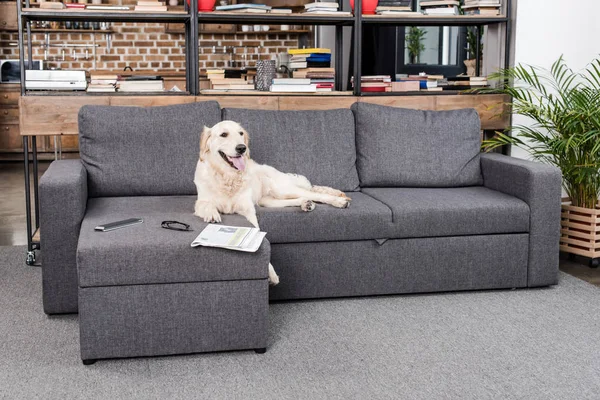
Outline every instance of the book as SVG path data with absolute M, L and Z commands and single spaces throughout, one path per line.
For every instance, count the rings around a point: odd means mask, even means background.
M 191 247 L 205 246 L 208 247 L 215 247 L 238 251 L 251 252 L 256 252 L 259 248 L 266 234 L 265 232 L 261 232 L 258 228 L 240 227 L 212 224 L 208 224 L 191 244 Z
M 352 16 L 352 12 L 338 11 L 333 11 L 313 10 L 306 10 L 302 13 L 304 14 L 319 15 L 325 15 L 346 16 Z
M 272 91 L 270 92 L 316 92 L 316 85 L 314 84 L 310 84 L 306 85 L 272 85 L 270 90 Z
M 458 0 L 431 0 L 429 1 L 421 0 L 419 4 L 420 4 L 421 8 L 427 7 L 444 6 L 460 6 L 460 1 Z
M 40 9 L 64 9 L 65 7 L 64 3 L 54 2 L 45 1 L 40 3 L 39 4 Z
M 135 6 L 134 11 L 143 11 L 162 12 L 166 12 L 168 8 L 166 7 L 168 6 Z
M 410 17 L 423 16 L 423 12 L 409 12 L 407 11 L 403 12 L 382 10 L 384 11 L 377 11 L 377 14 L 382 15 L 390 15 L 404 17 Z
M 126 11 L 130 10 L 130 6 L 109 5 L 94 5 L 91 4 L 84 7 L 88 10 L 107 11 Z
M 242 4 L 235 4 L 215 7 L 215 11 L 234 11 L 239 12 L 240 10 L 249 9 L 258 9 L 271 10 L 272 8 L 273 7 L 262 4 L 256 4 L 244 3 Z
M 65 3 L 65 7 L 69 9 L 73 8 L 74 9 L 84 9 L 86 8 L 86 4 L 80 3 Z
M 392 92 L 402 92 L 415 91 L 419 91 L 420 87 L 420 83 L 417 81 L 400 81 L 396 82 L 392 82 L 391 84 Z
M 289 68 L 294 69 L 300 69 L 307 68 L 307 62 L 290 62 L 288 66 Z
M 254 90 L 255 88 L 253 84 L 213 84 L 211 89 L 224 90 Z
M 500 10 L 498 9 L 484 10 L 486 9 L 479 9 L 477 10 L 465 10 L 464 14 L 467 15 L 482 15 L 495 16 L 500 15 Z
M 142 0 L 138 0 L 137 3 L 138 6 L 165 6 L 166 4 L 165 2 L 161 1 L 154 1 Z
M 211 83 L 215 85 L 224 84 L 246 84 L 249 82 L 245 79 L 241 78 L 211 78 L 216 74 L 212 74 L 210 79 Z
M 292 9 L 280 8 L 272 8 L 270 11 L 271 14 L 290 14 L 292 13 Z
M 424 13 L 427 15 L 458 15 L 458 7 L 454 6 L 456 7 L 440 7 L 430 8 L 424 9 Z
M 309 79 L 286 78 L 275 78 L 272 83 L 275 85 L 307 85 L 311 84 L 311 80 Z
M 331 53 L 331 49 L 325 48 L 305 48 L 303 49 L 292 49 L 288 50 L 288 54 L 296 55 L 299 54 L 303 54 L 322 53 L 326 53 L 330 54 Z
M 412 11 L 411 7 L 407 7 L 389 6 L 380 6 L 376 7 L 376 12 L 379 11 L 408 11 L 408 12 Z
M 339 3 L 335 2 L 315 2 L 311 3 L 308 3 L 303 6 L 307 9 L 318 7 L 333 8 L 338 9 L 339 7 Z

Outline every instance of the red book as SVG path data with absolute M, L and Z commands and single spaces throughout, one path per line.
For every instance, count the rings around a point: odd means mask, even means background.
M 65 3 L 66 8 L 75 8 L 84 9 L 86 6 L 86 4 L 80 3 Z
M 361 86 L 361 92 L 384 92 L 386 91 L 386 87 L 365 87 Z
M 334 84 L 330 83 L 319 83 L 315 85 L 317 86 L 315 87 L 320 88 L 329 88 L 333 89 L 334 88 Z

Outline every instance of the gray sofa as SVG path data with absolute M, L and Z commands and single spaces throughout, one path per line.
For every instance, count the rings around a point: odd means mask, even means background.
M 268 111 L 220 108 L 216 101 L 191 104 L 148 108 L 95 106 L 82 106 L 79 117 L 81 160 L 54 161 L 40 181 L 44 311 L 49 314 L 76 312 L 85 306 L 85 319 L 118 297 L 148 312 L 157 307 L 155 295 L 168 299 L 188 290 L 191 296 L 203 294 L 202 288 L 239 283 L 227 288 L 229 296 L 256 297 L 256 303 L 275 300 L 545 286 L 557 283 L 561 184 L 560 171 L 549 166 L 495 154 L 480 154 L 480 120 L 474 109 L 438 112 L 409 110 L 356 102 L 352 109 L 320 111 Z M 211 126 L 224 118 L 238 121 L 250 132 L 251 157 L 281 170 L 306 175 L 313 184 L 332 186 L 347 192 L 353 201 L 347 210 L 320 205 L 311 214 L 292 208 L 258 210 L 259 224 L 269 235 L 257 254 L 246 254 L 188 246 L 205 224 L 192 215 L 195 198 L 193 175 L 198 156 L 199 134 L 203 125 Z M 236 317 L 258 331 L 266 324 L 262 311 L 231 305 L 232 314 L 221 321 L 223 330 L 234 325 Z M 134 229 L 123 229 L 108 237 L 92 230 L 98 223 L 139 216 L 146 221 Z M 161 220 L 178 220 L 191 224 L 194 232 L 171 232 L 160 228 Z M 282 283 L 269 289 L 266 282 L 269 258 L 279 274 Z M 243 344 L 231 342 L 223 349 L 266 346 L 259 335 Z M 250 225 L 242 217 L 225 215 L 223 224 Z M 103 324 L 128 324 L 114 316 Z M 187 316 L 175 316 L 176 323 L 186 323 Z M 92 351 L 83 358 L 100 358 Z M 116 316 L 133 312 L 121 309 Z M 101 324 L 85 334 L 104 328 Z M 113 356 L 135 355 L 117 352 Z M 180 308 L 171 304 L 173 314 Z

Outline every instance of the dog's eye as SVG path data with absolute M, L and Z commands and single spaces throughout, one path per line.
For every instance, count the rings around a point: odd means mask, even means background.
M 241 131 L 239 132 L 240 136 L 243 136 L 244 133 L 245 132 Z
M 224 138 L 225 138 L 229 135 L 228 134 L 227 132 L 223 132 L 220 136 Z

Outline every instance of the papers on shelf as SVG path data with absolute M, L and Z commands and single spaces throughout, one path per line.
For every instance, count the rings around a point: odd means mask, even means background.
M 250 252 L 256 252 L 260 246 L 266 234 L 265 232 L 261 232 L 258 228 L 229 226 L 214 224 L 208 224 L 205 228 L 196 238 L 192 243 L 191 247 L 203 246 L 210 247 L 216 247 L 239 251 Z

